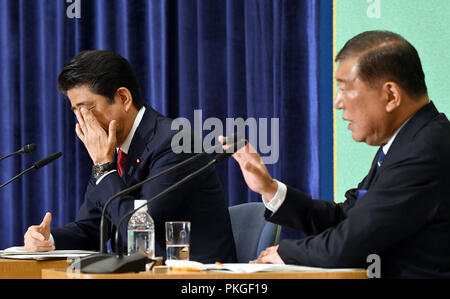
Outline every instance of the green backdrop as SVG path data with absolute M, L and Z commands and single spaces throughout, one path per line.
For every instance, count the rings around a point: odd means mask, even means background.
M 450 117 L 450 0 L 335 0 L 335 47 L 337 52 L 344 45 L 347 40 L 361 32 L 369 30 L 389 30 L 400 34 L 408 40 L 417 50 L 421 59 L 425 74 L 430 97 L 440 111 Z M 335 111 L 335 120 L 334 144 L 335 148 L 335 201 L 340 202 L 344 200 L 345 191 L 356 186 L 367 173 L 377 148 L 361 143 L 354 142 L 351 137 L 351 132 L 347 130 L 345 123 L 342 119 L 342 111 Z

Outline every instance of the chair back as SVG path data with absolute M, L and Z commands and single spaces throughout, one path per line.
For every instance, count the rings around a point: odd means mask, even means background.
M 232 229 L 235 242 L 237 259 L 237 263 L 246 263 L 257 258 L 262 250 L 263 250 L 278 243 L 281 226 L 269 222 L 265 220 L 264 215 L 266 208 L 262 202 L 250 202 L 229 207 L 229 211 L 231 219 Z

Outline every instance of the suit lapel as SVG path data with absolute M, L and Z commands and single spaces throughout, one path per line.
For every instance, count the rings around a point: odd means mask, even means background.
M 126 161 L 124 169 L 123 178 L 127 186 L 136 169 L 140 166 L 140 161 L 141 157 L 145 156 L 144 153 L 146 150 L 146 146 L 151 140 L 154 131 L 156 120 L 157 114 L 152 108 L 145 104 L 146 109 L 142 119 L 135 133 L 131 142 Z
M 411 118 L 400 131 L 396 137 L 383 161 L 383 165 L 377 172 L 377 167 L 376 167 L 379 150 L 377 153 L 372 164 L 372 167 L 369 173 L 367 183 L 365 187 L 369 188 L 371 184 L 375 183 L 383 167 L 389 164 L 395 156 L 395 152 L 403 146 L 411 141 L 414 137 L 420 130 L 423 127 L 431 120 L 439 115 L 439 113 L 436 108 L 432 102 L 426 105 L 417 112 Z
M 381 150 L 381 147 L 377 152 L 372 162 L 372 164 L 368 174 L 359 189 L 363 189 L 368 190 L 374 179 L 376 175 L 377 171 L 377 164 L 378 156 Z
M 417 133 L 426 125 L 433 119 L 439 115 L 439 113 L 436 108 L 432 102 L 430 102 L 418 111 L 409 120 L 400 131 L 396 137 L 383 161 L 384 166 L 385 165 L 389 164 L 396 151 L 412 141 Z

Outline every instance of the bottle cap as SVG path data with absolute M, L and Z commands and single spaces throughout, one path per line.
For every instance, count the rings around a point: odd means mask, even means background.
M 145 204 L 146 202 L 147 204 L 147 200 L 135 200 L 134 203 L 134 209 L 136 209 Z M 142 208 L 138 210 L 140 211 L 144 211 L 146 212 L 148 211 L 148 207 L 147 205 Z

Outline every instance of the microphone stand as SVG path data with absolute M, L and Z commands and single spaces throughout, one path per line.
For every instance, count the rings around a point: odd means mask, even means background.
M 100 249 L 98 254 L 93 254 L 82 258 L 76 261 L 71 264 L 71 268 L 76 269 L 81 269 L 83 270 L 91 264 L 96 263 L 100 261 L 111 257 L 112 255 L 107 252 L 107 245 L 106 247 L 107 239 L 108 223 L 109 222 L 105 221 L 107 209 L 112 202 L 117 199 L 137 189 L 143 185 L 163 175 L 170 173 L 179 168 L 197 159 L 206 154 L 206 152 L 202 152 L 171 167 L 137 184 L 125 189 L 114 195 L 106 202 L 104 206 L 102 211 L 102 215 L 100 225 Z
M 1 161 L 7 158 L 17 155 L 23 154 L 27 154 L 32 152 L 36 150 L 36 144 L 28 144 L 16 152 L 12 153 L 0 158 L 0 162 Z
M 119 221 L 116 232 L 116 254 L 107 255 L 94 262 L 85 265 L 81 264 L 79 270 L 83 273 L 115 273 L 138 272 L 145 271 L 145 265 L 148 263 L 152 263 L 151 268 L 156 261 L 149 258 L 143 254 L 137 252 L 129 256 L 122 254 L 122 245 L 120 241 L 120 226 L 123 222 L 126 219 L 134 213 L 138 209 L 135 209 L 123 216 Z M 216 160 L 212 160 L 206 165 L 184 178 L 180 181 L 163 191 L 139 207 L 139 209 L 147 205 L 154 200 L 159 198 L 186 182 L 193 178 L 208 168 L 216 163 Z
M 16 152 L 14 153 L 12 153 L 5 156 L 1 158 L 0 157 L 0 161 L 1 161 L 12 156 L 18 155 L 20 153 Z
M 120 227 L 123 222 L 137 211 L 142 208 L 146 206 L 155 200 L 160 198 L 173 190 L 177 188 L 181 185 L 192 179 L 204 171 L 212 165 L 216 164 L 216 160 L 214 159 L 204 166 L 191 174 L 188 175 L 178 182 L 166 189 L 161 192 L 136 209 L 133 210 L 124 215 L 119 221 L 116 232 L 116 257 L 118 258 L 122 256 L 123 254 L 122 246 L 122 242 L 119 242 L 120 236 L 120 232 L 119 234 Z
M 61 152 L 57 152 L 35 163 L 34 164 L 34 165 L 29 168 L 25 170 L 19 174 L 2 185 L 0 186 L 0 190 L 1 189 L 10 183 L 19 178 L 25 174 L 35 169 L 39 169 L 43 167 L 57 159 L 61 156 L 62 156 L 62 153 Z
M 136 272 L 145 271 L 146 263 L 152 263 L 151 268 L 156 261 L 149 258 L 141 253 L 137 253 L 127 256 L 122 254 L 122 245 L 120 241 L 120 227 L 124 220 L 129 217 L 138 210 L 182 185 L 204 171 L 211 166 L 225 160 L 235 152 L 219 154 L 211 161 L 204 166 L 192 173 L 188 175 L 178 182 L 158 194 L 137 209 L 135 209 L 123 216 L 119 221 L 116 232 L 116 255 L 102 252 L 98 255 L 92 255 L 75 262 L 69 266 L 73 269 L 78 269 L 83 273 L 117 273 Z M 202 152 L 162 172 L 118 193 L 109 200 L 105 205 L 103 212 L 106 212 L 106 206 L 115 199 L 136 189 L 146 183 L 162 175 L 170 172 L 198 158 L 202 155 L 207 153 Z M 235 151 L 245 145 L 247 141 L 241 138 L 235 145 Z M 100 241 L 104 241 L 103 234 Z M 102 224 L 103 222 L 104 215 L 102 215 Z M 101 227 L 101 235 L 103 229 Z M 236 136 L 234 136 L 236 141 Z
M 163 175 L 170 173 L 179 168 L 197 159 L 206 154 L 204 151 L 171 167 L 137 184 L 123 190 L 109 198 L 103 207 L 100 225 L 100 248 L 99 253 L 93 254 L 82 258 L 73 262 L 70 266 L 72 269 L 79 270 L 86 273 L 109 273 L 107 272 L 88 272 L 90 265 L 98 263 L 113 256 L 114 255 L 107 252 L 107 242 L 108 222 L 105 221 L 107 209 L 113 201 L 137 189 L 143 185 Z M 133 256 L 133 260 L 138 264 L 137 268 L 143 268 L 145 271 L 145 264 L 152 262 L 147 257 L 147 260 L 138 255 L 139 256 Z M 119 269 L 114 273 L 123 273 L 128 272 L 128 269 Z
M 100 253 L 105 254 L 107 253 L 106 242 L 107 244 L 107 234 L 108 228 L 106 220 L 105 222 L 105 217 L 107 209 L 112 202 L 116 199 L 125 195 L 139 188 L 143 185 L 163 175 L 170 173 L 179 168 L 190 163 L 195 160 L 206 154 L 204 151 L 171 167 L 137 184 L 123 190 L 110 198 L 105 204 L 102 211 L 100 237 Z
M 11 179 L 0 186 L 0 190 L 1 189 L 7 185 L 20 177 L 25 174 L 33 170 L 34 168 L 35 170 L 35 166 L 33 166 L 25 170 Z

